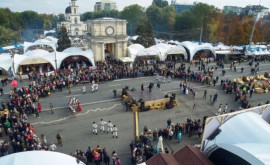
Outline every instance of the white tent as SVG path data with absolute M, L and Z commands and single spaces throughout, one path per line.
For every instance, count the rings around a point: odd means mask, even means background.
M 28 51 L 29 47 L 40 45 L 45 45 L 51 47 L 55 52 L 57 47 L 57 41 L 59 40 L 53 37 L 49 36 L 43 39 L 36 40 L 35 42 L 30 44 L 31 43 L 26 43 L 24 46 L 24 52 L 26 53 Z
M 83 56 L 87 58 L 91 63 L 94 67 L 95 66 L 94 55 L 93 57 L 93 52 L 90 50 L 83 51 L 82 49 L 73 47 L 67 49 L 62 52 L 51 52 L 51 53 L 45 50 L 37 49 L 32 51 L 28 51 L 23 55 L 19 55 L 15 54 L 14 59 L 14 65 L 15 71 L 17 74 L 20 65 L 38 64 L 49 63 L 53 66 L 54 70 L 56 68 L 55 63 L 55 59 L 57 62 L 57 68 L 60 68 L 60 66 L 65 59 L 72 56 Z M 9 63 L 10 67 L 12 66 L 12 63 Z M 1 65 L 2 61 L 0 58 L 0 63 Z
M 66 49 L 62 52 L 58 52 L 56 53 L 60 55 L 58 56 L 59 58 L 62 57 L 60 54 L 65 54 L 62 59 L 59 59 L 61 62 L 58 66 L 60 66 L 62 62 L 62 61 L 68 57 L 73 56 L 83 56 L 85 57 L 91 62 L 92 66 L 95 66 L 95 62 L 93 53 L 91 49 L 90 49 L 83 51 L 82 49 L 74 47 L 69 48 Z
M 21 152 L 8 155 L 0 158 L 0 164 L 3 165 L 84 165 L 86 164 L 82 162 L 71 156 L 61 153 L 57 152 L 45 151 L 28 151 L 26 152 Z
M 148 56 L 157 57 L 159 59 L 161 59 L 161 53 L 156 49 L 152 47 L 148 47 L 150 48 L 147 48 L 138 52 L 137 56 L 140 57 L 144 57 Z
M 188 54 L 190 58 L 188 59 L 192 60 L 194 56 L 198 51 L 203 50 L 208 50 L 212 52 L 215 58 L 216 58 L 216 54 L 214 48 L 211 44 L 207 43 L 202 43 L 200 44 L 197 42 L 183 41 L 185 42 L 181 42 L 180 45 L 181 45 L 187 49 L 188 49 L 189 53 L 188 51 Z
M 209 118 L 206 121 L 202 144 L 202 150 L 205 155 L 209 156 L 217 150 L 217 149 L 221 148 L 243 159 L 251 164 L 257 164 L 255 165 L 266 164 L 270 164 L 270 143 L 269 139 L 270 135 L 270 127 L 269 123 L 270 119 L 270 105 L 266 105 L 257 107 L 229 114 L 227 114 Z
M 135 60 L 129 57 L 121 57 L 120 60 L 121 61 L 124 63 L 133 63 L 134 61 Z
M 178 45 L 176 46 L 169 49 L 168 48 L 163 57 L 163 60 L 165 60 L 169 54 L 170 55 L 180 54 L 184 55 L 184 57 L 187 61 L 188 58 L 187 53 L 184 47 L 180 45 Z
M 176 46 L 162 43 L 158 43 L 158 44 L 151 46 L 150 49 L 155 50 L 159 53 L 160 59 L 160 60 L 164 61 L 166 57 L 166 52 L 171 49 L 175 47 Z
M 10 54 L 8 53 L 4 53 L 0 55 L 0 62 L 1 60 L 0 67 L 3 71 L 4 70 L 5 73 L 9 73 L 7 72 L 11 69 L 12 63 L 12 59 Z
M 267 50 L 267 46 L 263 45 L 250 45 L 252 46 L 246 45 L 245 48 L 246 46 L 246 50 L 245 54 L 249 56 L 257 56 L 266 55 L 270 55 L 270 51 Z
M 129 46 L 128 47 L 128 56 L 132 58 L 133 59 L 135 59 L 138 54 L 138 52 L 145 49 L 144 46 L 143 46 L 140 44 L 133 44 Z
M 229 50 L 232 48 L 229 46 L 225 45 L 222 43 L 218 43 L 215 47 L 214 45 L 214 49 L 217 51 L 222 51 Z

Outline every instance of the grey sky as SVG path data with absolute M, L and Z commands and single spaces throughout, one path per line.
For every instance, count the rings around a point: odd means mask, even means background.
M 41 13 L 64 13 L 65 9 L 69 4 L 70 0 L 0 0 L 0 7 L 7 7 L 11 9 L 13 11 L 19 11 L 19 12 L 27 10 L 32 10 Z M 250 4 L 251 5 L 257 5 L 259 4 L 259 0 L 197 0 L 197 2 L 201 2 L 210 4 L 222 9 L 224 5 L 237 6 L 243 7 Z M 132 4 L 138 4 L 144 7 L 148 7 L 152 2 L 152 0 L 113 0 L 117 3 L 118 9 L 120 11 L 126 6 L 128 6 Z M 78 12 L 82 13 L 88 11 L 93 11 L 95 2 L 99 1 L 101 0 L 78 0 L 78 3 L 80 7 Z M 270 0 L 261 0 L 261 5 L 266 6 L 264 7 L 270 8 Z M 180 3 L 191 4 L 195 1 L 193 0 L 177 0 L 177 3 Z M 171 1 L 172 0 L 168 0 L 170 4 Z

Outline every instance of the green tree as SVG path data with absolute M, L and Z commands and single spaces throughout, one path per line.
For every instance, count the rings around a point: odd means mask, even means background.
M 210 28 L 209 24 L 213 23 L 213 19 L 217 13 L 220 13 L 220 11 L 216 8 L 207 4 L 202 3 L 198 3 L 188 11 L 182 13 L 178 16 L 176 17 L 175 28 L 176 32 L 178 30 L 185 30 L 198 28 L 202 28 L 203 30 L 202 40 L 206 42 L 208 42 L 211 40 L 209 39 L 210 33 Z M 198 38 L 197 33 L 196 36 L 197 37 L 193 36 L 192 38 Z
M 153 0 L 152 4 L 157 6 L 161 8 L 163 8 L 167 6 L 168 6 L 168 1 L 164 0 Z
M 57 51 L 63 52 L 62 51 L 64 50 L 70 47 L 71 47 L 71 42 L 68 36 L 66 28 L 63 26 L 62 26 L 58 35 L 58 39 L 57 46 L 58 44 Z
M 141 22 L 146 22 L 147 20 L 147 16 L 145 12 L 144 13 L 144 8 L 136 4 L 134 5 L 133 5 L 125 7 L 123 11 L 121 11 L 120 15 L 121 19 L 123 19 L 127 20 L 128 24 L 127 25 L 127 32 L 129 35 L 133 35 L 136 28 L 140 23 Z
M 13 29 L 6 28 L 2 26 L 0 26 L 0 46 L 6 46 L 12 43 L 12 44 L 16 41 L 17 41 L 19 37 L 18 32 L 11 30 Z
M 136 30 L 136 35 L 137 33 L 138 37 L 135 42 L 140 44 L 147 48 L 153 45 L 155 45 L 155 39 L 152 26 L 151 21 L 152 20 L 148 19 L 147 23 L 142 23 L 139 25 L 138 26 Z

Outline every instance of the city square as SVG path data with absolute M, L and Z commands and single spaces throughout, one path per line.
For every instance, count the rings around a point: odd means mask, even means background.
M 270 164 L 268 158 L 270 146 L 268 139 L 270 135 L 270 93 L 270 35 L 270 13 L 266 3 L 260 1 L 258 5 L 236 6 L 223 5 L 223 10 L 205 2 L 179 3 L 175 0 L 169 2 L 165 0 L 151 0 L 151 4 L 132 4 L 124 7 L 122 3 L 106 0 L 91 3 L 93 11 L 87 10 L 84 1 L 68 0 L 62 4 L 61 14 L 43 14 L 32 11 L 14 12 L 15 7 L 0 8 L 0 13 L 5 19 L 9 13 L 10 20 L 0 20 L 0 103 L 0 164 L 15 165 L 21 163 L 30 165 L 40 163 L 44 165 L 51 164 L 120 165 L 138 164 L 142 165 L 215 164 L 227 165 L 234 164 Z M 51 5 L 57 7 L 61 5 Z

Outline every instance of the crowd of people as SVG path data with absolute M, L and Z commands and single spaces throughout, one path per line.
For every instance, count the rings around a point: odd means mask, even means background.
M 13 153 L 24 151 L 41 150 L 50 150 L 55 151 L 57 147 L 54 143 L 47 143 L 46 136 L 42 135 L 40 139 L 36 134 L 33 126 L 29 122 L 29 117 L 33 116 L 39 117 L 39 115 L 42 111 L 42 107 L 39 101 L 39 97 L 45 97 L 49 96 L 51 91 L 55 91 L 55 89 L 60 87 L 55 87 L 55 85 L 59 85 L 60 80 L 52 79 L 35 79 L 35 81 L 32 81 L 29 86 L 19 87 L 15 87 L 10 90 L 9 95 L 9 101 L 1 103 L 2 114 L 1 119 L 0 135 L 2 140 L 3 131 L 7 137 L 8 135 L 9 141 L 1 140 L 1 155 L 5 155 L 9 154 L 9 146 L 11 146 Z M 60 147 L 62 144 L 62 138 L 60 134 L 61 133 L 57 133 L 56 138 Z
M 87 82 L 92 83 L 92 91 L 96 89 L 96 84 L 117 79 L 130 78 L 135 78 L 139 76 L 151 76 L 158 75 L 157 80 L 166 82 L 166 78 L 169 83 L 172 78 L 181 80 L 180 87 L 184 94 L 192 94 L 195 99 L 196 89 L 189 82 L 199 83 L 210 86 L 211 85 L 215 86 L 219 80 L 219 76 L 214 77 L 213 74 L 218 68 L 224 69 L 224 62 L 217 62 L 216 66 L 207 68 L 208 60 L 205 64 L 202 60 L 194 64 L 198 67 L 198 71 L 191 70 L 192 63 L 188 64 L 182 63 L 176 68 L 175 62 L 166 62 L 162 69 L 160 63 L 155 63 L 151 66 L 143 65 L 140 62 L 131 69 L 128 64 L 124 64 L 119 61 L 105 61 L 107 62 L 97 63 L 95 70 L 90 68 L 89 69 L 83 68 L 75 70 L 69 69 L 59 70 L 57 75 L 41 75 L 38 73 L 33 73 L 29 74 L 30 85 L 26 87 L 14 87 L 9 91 L 9 102 L 2 102 L 2 109 L 5 114 L 1 117 L 0 138 L 4 133 L 10 139 L 1 143 L 1 155 L 7 155 L 9 146 L 12 146 L 12 152 L 16 152 L 36 150 L 50 150 L 55 151 L 57 147 L 54 143 L 49 144 L 46 139 L 46 135 L 41 135 L 41 139 L 36 135 L 33 127 L 29 122 L 28 118 L 34 114 L 37 118 L 42 111 L 42 108 L 38 100 L 42 97 L 47 97 L 56 90 L 61 91 L 66 87 L 71 94 L 71 87 Z M 139 157 L 139 160 L 148 159 L 158 152 L 151 144 L 152 141 L 156 141 L 160 136 L 171 141 L 175 138 L 180 144 L 182 135 L 188 134 L 188 136 L 196 135 L 201 136 L 204 123 L 200 120 L 195 120 L 187 119 L 186 123 L 179 123 L 173 124 L 169 119 L 166 128 L 162 129 L 154 129 L 152 133 L 146 126 L 142 134 L 135 142 L 131 144 L 131 153 L 134 159 Z M 221 80 L 220 84 L 223 90 L 228 94 L 235 93 L 235 102 L 241 101 L 241 108 L 245 109 L 253 106 L 248 101 L 248 94 L 251 99 L 254 90 L 254 86 L 251 82 L 246 85 L 240 85 L 229 80 Z M 109 157 L 105 148 L 102 150 L 97 147 L 98 149 L 93 150 L 89 147 L 86 152 L 78 150 L 72 155 L 85 162 L 91 162 L 94 160 L 97 165 L 103 160 L 106 165 Z M 107 122 L 102 120 L 99 122 L 101 131 L 113 134 L 113 137 L 118 138 L 118 128 L 109 121 Z M 71 112 L 73 115 L 77 106 L 77 111 L 81 111 L 80 102 L 75 98 L 71 97 L 69 104 Z M 228 112 L 228 104 L 220 104 L 217 115 Z M 209 95 L 210 104 L 214 104 L 217 100 L 218 94 Z M 92 127 L 92 133 L 98 135 L 98 123 L 93 122 Z M 62 138 L 59 132 L 56 137 L 59 146 L 62 146 Z M 121 164 L 120 159 L 116 156 L 113 160 L 117 165 Z M 204 99 L 207 100 L 207 89 L 204 92 Z M 1 81 L 2 86 L 8 85 L 6 81 Z M 83 84 L 83 93 L 86 93 L 86 88 Z M 53 114 L 53 106 L 51 103 L 50 107 Z M 140 151 L 142 146 L 144 147 L 144 152 Z M 0 94 L 3 95 L 3 90 L 0 90 Z M 259 68 L 257 63 L 255 71 Z
M 86 164 L 89 164 L 94 162 L 96 165 L 100 165 L 102 162 L 106 165 L 110 165 L 111 161 L 113 165 L 121 165 L 121 163 L 120 159 L 117 154 L 116 151 L 113 151 L 111 155 L 109 155 L 106 148 L 104 146 L 103 150 L 98 144 L 97 147 L 94 149 L 93 150 L 90 146 L 85 150 L 87 151 L 80 150 L 78 149 L 74 152 L 76 153 L 71 153 L 72 156 L 75 157 L 80 160 Z
M 181 143 L 182 136 L 186 135 L 190 137 L 197 135 L 200 139 L 202 134 L 205 122 L 207 116 L 203 117 L 203 121 L 199 119 L 197 121 L 196 119 L 192 120 L 191 118 L 187 118 L 186 122 L 182 123 L 178 123 L 174 124 L 171 120 L 172 119 L 168 119 L 166 125 L 163 129 L 159 129 L 155 128 L 152 132 L 147 126 L 144 126 L 143 130 L 140 136 L 138 137 L 137 137 L 136 141 L 131 143 L 130 146 L 131 153 L 132 157 L 132 162 L 134 163 L 135 162 L 139 163 L 145 161 L 146 161 L 156 154 L 160 152 L 164 152 L 168 154 L 170 153 L 166 147 L 164 151 L 163 151 L 157 142 L 161 136 L 164 140 L 170 142 L 166 144 L 169 144 L 175 140 L 177 143 Z M 157 143 L 157 145 L 153 146 L 153 142 Z M 173 154 L 173 149 L 172 152 Z

